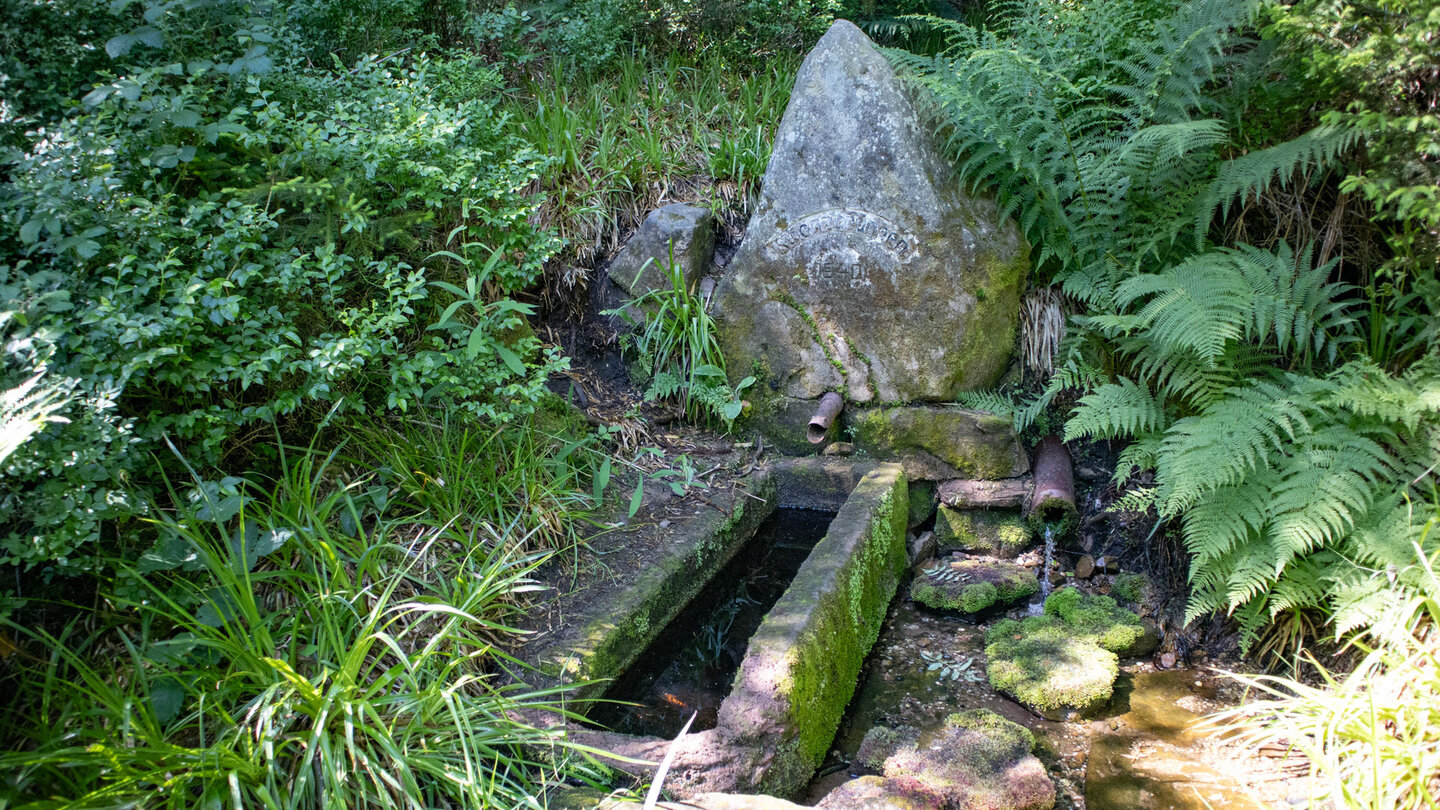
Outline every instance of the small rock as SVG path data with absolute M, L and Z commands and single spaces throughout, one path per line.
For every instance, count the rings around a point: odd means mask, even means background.
M 1109 595 L 1112 589 L 1110 583 L 1102 583 L 1097 587 L 1097 592 L 1102 595 Z
M 658 524 L 660 528 L 668 528 L 672 523 L 668 520 L 661 520 Z
M 829 456 L 849 456 L 853 454 L 853 444 L 848 442 L 834 442 L 829 445 L 823 450 L 822 455 Z
M 1076 579 L 1089 579 L 1095 572 L 1097 565 L 1096 559 L 1087 554 L 1081 557 L 1076 565 L 1075 572 Z
M 1076 471 L 1077 476 L 1081 479 L 1087 481 L 1095 481 L 1106 477 L 1105 472 L 1097 467 L 1086 465 L 1082 465 Z
M 607 270 L 611 278 L 634 297 L 649 291 L 671 286 L 666 271 L 672 256 L 681 269 L 687 284 L 693 283 L 708 268 L 714 249 L 713 216 L 708 209 L 676 203 L 650 213 L 635 234 L 621 250 Z
M 1166 651 L 1159 656 L 1158 664 L 1161 669 L 1172 669 L 1176 665 L 1177 657 L 1175 653 Z
M 1052 570 L 1049 575 L 1050 582 L 1054 586 L 1063 585 L 1066 581 L 1065 573 L 1058 570 Z

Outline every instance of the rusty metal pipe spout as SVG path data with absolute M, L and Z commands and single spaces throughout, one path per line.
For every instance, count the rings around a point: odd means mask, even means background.
M 1034 488 L 1030 501 L 1030 513 L 1048 522 L 1066 519 L 1076 513 L 1076 506 L 1072 460 L 1069 451 L 1058 436 L 1050 435 L 1041 440 L 1036 449 L 1033 467 Z
M 807 429 L 807 438 L 810 443 L 818 445 L 824 442 L 834 421 L 843 408 L 844 403 L 843 399 L 838 393 L 830 392 L 823 396 L 815 413 L 810 420 Z

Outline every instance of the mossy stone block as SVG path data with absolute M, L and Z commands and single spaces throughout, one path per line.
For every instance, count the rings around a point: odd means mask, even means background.
M 952 406 L 903 406 L 860 410 L 847 416 L 856 447 L 877 458 L 900 461 L 911 478 L 927 480 L 1013 478 L 1029 471 L 1029 459 L 1009 419 L 985 412 Z
M 798 795 L 823 760 L 856 687 L 864 662 L 880 631 L 888 607 L 908 561 L 905 538 L 908 509 L 908 485 L 899 464 L 882 464 L 861 479 L 793 580 L 754 635 L 734 681 L 732 692 L 722 705 L 719 723 L 731 745 L 760 752 L 746 789 L 784 797 Z
M 935 533 L 938 552 L 959 551 L 989 555 L 1006 559 L 1015 557 L 1029 547 L 1033 539 L 1032 530 L 1017 512 L 1008 510 L 963 510 L 941 505 L 936 514 Z
M 916 575 L 911 588 L 911 597 L 916 603 L 933 610 L 964 613 L 977 613 L 997 604 L 1012 604 L 1030 597 L 1039 591 L 1039 580 L 1031 570 L 1013 563 L 980 559 L 949 561 L 941 559 Z

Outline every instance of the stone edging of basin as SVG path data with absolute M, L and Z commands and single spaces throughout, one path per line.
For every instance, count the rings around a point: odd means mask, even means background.
M 697 519 L 657 566 L 643 572 L 631 586 L 615 591 L 603 602 L 593 606 L 590 619 L 574 641 L 540 656 L 537 665 L 547 675 L 576 686 L 567 694 L 567 699 L 584 700 L 598 697 L 608 687 L 608 680 L 622 674 L 673 619 L 735 555 L 754 534 L 761 522 L 775 510 L 777 502 L 777 477 L 767 470 L 760 470 L 747 479 L 730 512 L 709 511 Z
M 858 481 L 820 541 L 751 640 L 731 692 L 721 704 L 717 728 L 688 735 L 678 743 L 666 787 L 675 795 L 688 796 L 706 792 L 756 792 L 785 797 L 798 795 L 823 758 L 856 687 L 863 664 L 881 628 L 885 614 L 907 564 L 905 537 L 909 487 L 900 464 L 878 464 Z M 629 759 L 657 762 L 672 744 L 667 740 L 571 728 L 570 739 Z M 622 770 L 644 775 L 654 766 L 618 760 L 614 764 Z M 783 479 L 793 470 L 779 469 L 775 473 Z

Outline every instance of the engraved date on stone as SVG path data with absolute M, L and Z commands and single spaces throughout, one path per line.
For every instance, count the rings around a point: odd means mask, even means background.
M 884 217 L 861 209 L 839 208 L 815 212 L 791 223 L 768 241 L 763 249 L 770 259 L 779 259 L 811 239 L 832 234 L 842 238 L 852 239 L 857 238 L 881 248 L 898 261 L 907 261 L 918 254 L 918 239 Z

